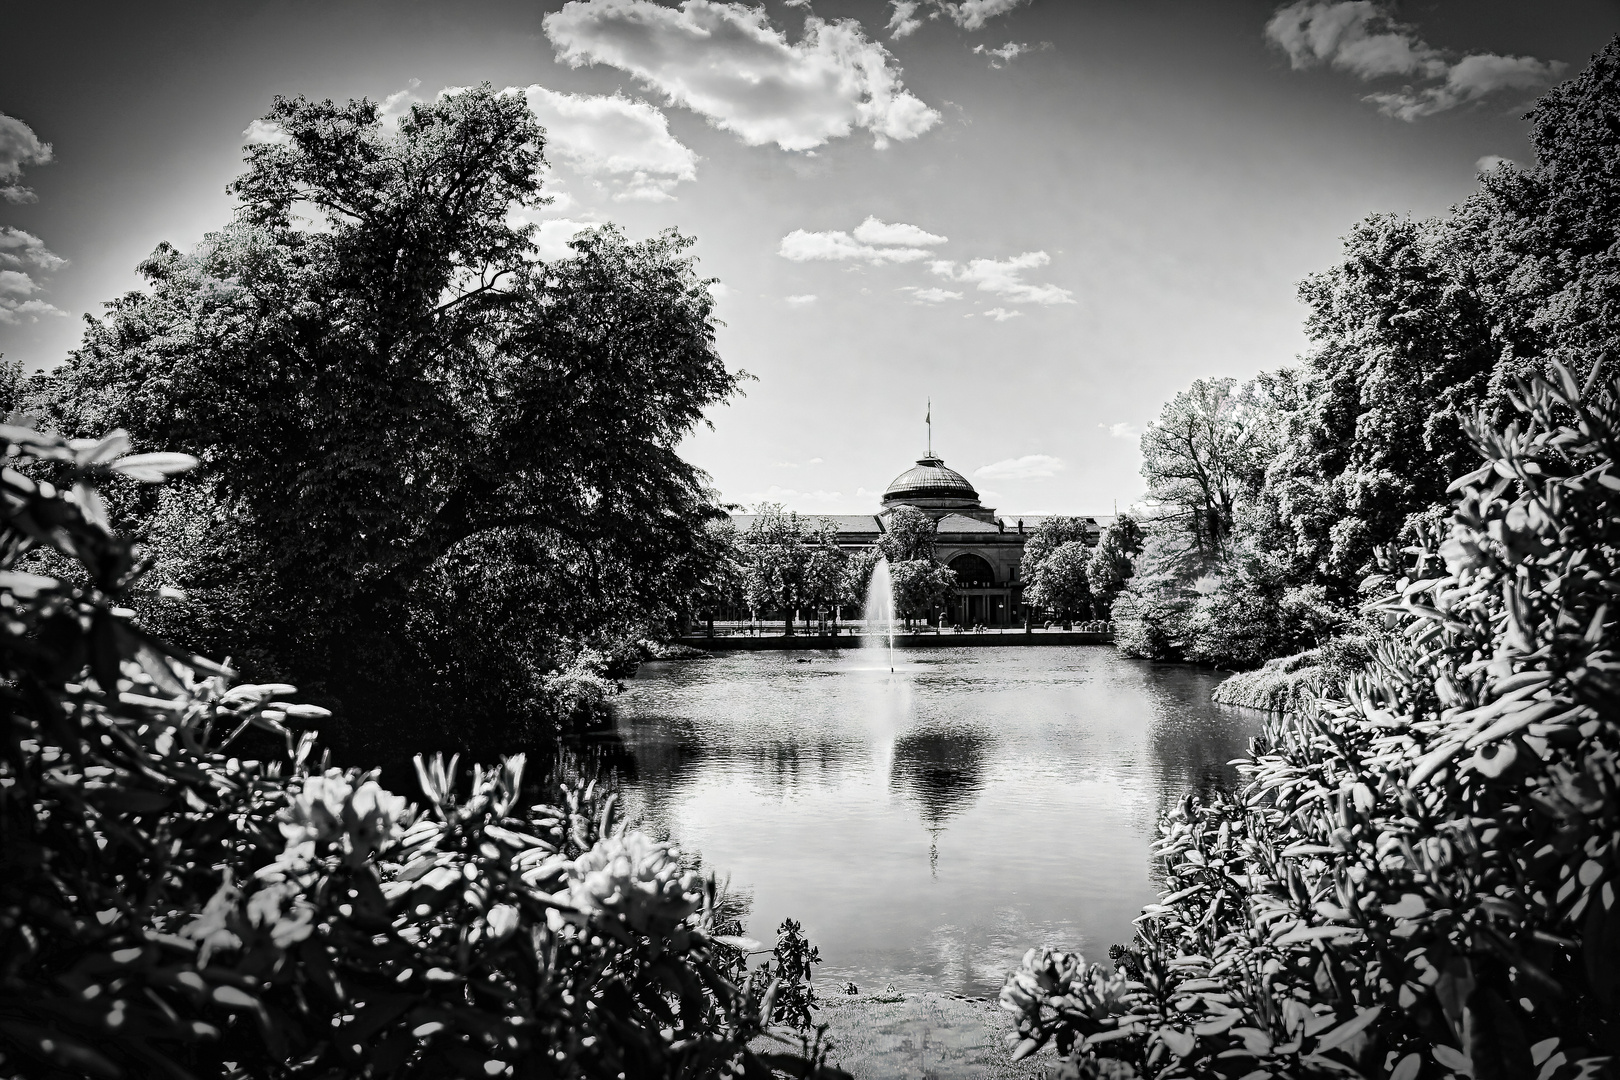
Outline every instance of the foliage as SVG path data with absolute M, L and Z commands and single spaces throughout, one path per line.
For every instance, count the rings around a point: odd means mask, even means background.
M 1023 1054 L 1052 1039 L 1082 1073 L 1103 1057 L 1155 1076 L 1538 1076 L 1546 1080 L 1596 1075 L 1620 1052 L 1620 846 L 1620 603 L 1620 381 L 1586 394 L 1562 368 L 1555 383 L 1538 380 L 1522 390 L 1520 419 L 1497 431 L 1481 417 L 1468 430 L 1486 463 L 1453 484 L 1461 492 L 1442 543 L 1409 548 L 1410 566 L 1369 609 L 1389 624 L 1370 667 L 1304 714 L 1271 718 L 1243 768 L 1250 781 L 1244 794 L 1200 805 L 1191 795 L 1162 825 L 1159 843 L 1167 894 L 1144 910 L 1134 946 L 1114 972 L 1070 954 L 1033 949 L 1003 991 L 1003 1004 L 1019 1015 Z
M 1043 610 L 1068 624 L 1071 620 L 1091 618 L 1093 609 L 1093 600 L 1087 570 L 1090 552 L 1084 540 L 1078 539 L 1061 543 L 1039 562 L 1034 578 L 1025 589 L 1024 602 L 1032 607 Z
M 811 983 L 815 966 L 822 963 L 818 948 L 810 944 L 803 933 L 801 924 L 789 917 L 778 928 L 779 937 L 772 951 L 772 957 L 761 966 L 759 977 L 777 984 L 770 1020 L 795 1031 L 804 1032 L 811 1030 L 815 1024 L 812 1014 L 818 1007 Z
M 1099 617 L 1106 620 L 1111 612 L 1113 601 L 1125 587 L 1134 572 L 1134 559 L 1141 553 L 1145 536 L 1139 524 L 1129 514 L 1119 516 L 1104 530 L 1087 566 L 1087 574 L 1092 590 L 1094 606 Z
M 895 612 L 906 620 L 908 627 L 913 619 L 929 620 L 943 607 L 956 585 L 955 572 L 931 559 L 916 559 L 891 564 L 890 570 Z
M 808 521 L 776 504 L 761 504 L 752 525 L 737 541 L 741 567 L 744 599 L 754 612 L 781 610 L 786 613 L 786 634 L 794 634 L 794 613 L 801 608 L 818 609 L 845 602 L 848 579 L 844 570 L 849 556 L 838 546 L 835 526 L 826 522 L 812 532 Z
M 479 87 L 416 106 L 389 134 L 374 104 L 278 99 L 266 120 L 287 138 L 250 147 L 234 220 L 186 255 L 164 244 L 140 267 L 148 286 L 113 301 L 69 362 L 34 385 L 31 408 L 68 436 L 127 427 L 138 449 L 175 448 L 197 455 L 203 465 L 167 497 L 111 490 L 114 514 L 136 532 L 158 563 L 158 578 L 192 597 L 167 610 L 136 602 L 144 617 L 190 647 L 243 658 L 262 674 L 291 673 L 375 726 L 423 717 L 430 737 L 470 737 L 493 717 L 518 717 L 582 643 L 661 630 L 706 577 L 712 552 L 703 524 L 718 513 L 701 474 L 677 455 L 678 443 L 738 384 L 715 353 L 712 298 L 675 233 L 632 244 L 610 226 L 577 237 L 571 258 L 542 262 L 531 226 L 514 225 L 509 211 L 538 205 L 543 135 L 521 98 Z
M 934 559 L 937 524 L 935 518 L 915 507 L 902 504 L 886 512 L 881 519 L 885 529 L 877 544 L 880 552 L 892 565 L 904 562 Z
M 1350 677 L 1365 668 L 1372 658 L 1371 645 L 1373 636 L 1363 633 L 1348 633 L 1329 640 L 1319 647 L 1288 656 L 1267 660 L 1257 669 L 1238 672 L 1220 684 L 1213 695 L 1215 702 L 1275 712 L 1297 712 L 1309 708 L 1311 702 L 1324 695 L 1339 695 Z
M 1174 525 L 1176 534 L 1204 561 L 1213 561 L 1226 550 L 1240 497 L 1257 486 L 1265 466 L 1267 424 L 1233 379 L 1200 379 L 1170 400 L 1141 436 L 1142 474 L 1148 485 L 1148 499 L 1155 505 L 1159 522 Z
M 423 800 L 416 805 L 381 788 L 374 774 L 314 764 L 315 724 L 326 710 L 295 702 L 291 685 L 233 683 L 231 671 L 146 633 L 123 605 L 142 584 L 133 547 L 109 530 L 99 489 L 114 480 L 152 482 L 196 464 L 184 454 L 130 454 L 123 434 L 76 442 L 0 426 L 8 467 L 0 473 L 0 688 L 8 720 L 0 767 L 0 1047 L 6 1071 L 37 1077 L 588 1077 L 816 1074 L 817 1062 L 752 1049 L 782 992 L 745 975 L 744 942 L 715 933 L 716 890 L 672 848 L 614 823 L 612 800 L 574 789 L 552 802 L 526 806 L 522 756 L 459 778 L 455 761 L 416 759 Z M 73 580 L 18 571 L 18 558 L 37 545 L 77 568 Z M 240 757 L 255 738 L 267 749 L 286 744 L 286 762 Z M 62 487 L 26 477 L 49 465 Z
M 1019 578 L 1026 583 L 1033 583 L 1037 578 L 1040 566 L 1059 546 L 1072 541 L 1085 542 L 1090 535 L 1091 525 L 1087 519 L 1073 516 L 1052 515 L 1045 518 L 1037 528 L 1025 540 L 1019 571 Z

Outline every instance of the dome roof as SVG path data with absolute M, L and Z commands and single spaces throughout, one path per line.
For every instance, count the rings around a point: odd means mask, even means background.
M 896 477 L 886 490 L 883 499 L 885 504 L 908 501 L 914 499 L 941 500 L 957 500 L 977 505 L 979 496 L 969 481 L 959 473 L 945 466 L 940 458 L 929 456 L 917 461 L 916 465 Z

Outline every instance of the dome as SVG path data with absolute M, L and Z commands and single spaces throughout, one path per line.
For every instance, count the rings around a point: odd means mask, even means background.
M 933 505 L 939 505 L 943 502 L 963 503 L 976 507 L 979 501 L 978 493 L 965 477 L 944 465 L 940 458 L 929 456 L 917 461 L 916 465 L 897 476 L 884 493 L 883 500 L 886 505 L 924 500 Z

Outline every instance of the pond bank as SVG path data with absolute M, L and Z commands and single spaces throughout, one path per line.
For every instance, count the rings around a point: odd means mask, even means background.
M 896 648 L 953 648 L 1112 644 L 1113 634 L 1105 632 L 1046 630 L 1032 631 L 1009 630 L 1001 631 L 950 633 L 918 633 L 896 634 L 892 642 Z M 825 635 L 801 634 L 792 636 L 778 635 L 734 635 L 719 637 L 689 635 L 677 639 L 681 645 L 715 652 L 850 649 L 861 648 L 869 642 L 865 635 Z
M 1014 1064 L 1004 1038 L 1013 1031 L 1014 1018 L 990 999 L 935 992 L 896 992 L 849 995 L 833 992 L 816 1012 L 817 1023 L 826 1023 L 833 1046 L 830 1060 L 859 1080 L 889 1080 L 893 1078 L 926 1078 L 930 1080 L 1038 1080 L 1054 1062 L 1051 1051 Z

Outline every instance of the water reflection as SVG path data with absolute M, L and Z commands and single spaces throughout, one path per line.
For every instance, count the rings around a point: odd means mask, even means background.
M 1234 782 L 1228 765 L 1257 725 L 1252 715 L 1211 705 L 1214 675 L 1129 661 L 1105 647 L 1009 648 L 901 652 L 893 674 L 850 653 L 743 653 L 684 663 L 646 665 L 621 700 L 617 747 L 594 752 L 622 781 L 629 806 L 720 870 L 753 899 L 752 931 L 765 937 L 785 915 L 800 919 L 821 949 L 830 978 L 986 993 L 998 988 L 1004 971 L 1032 943 L 1098 952 L 1130 935 L 1132 917 L 1152 895 L 1148 848 L 1158 814 L 1186 792 Z

